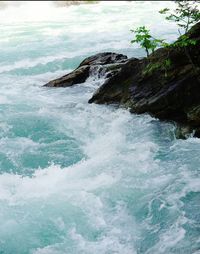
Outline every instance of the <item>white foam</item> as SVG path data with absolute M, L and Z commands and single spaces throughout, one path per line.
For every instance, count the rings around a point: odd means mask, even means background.
M 7 166 L 1 165 L 3 171 L 0 177 L 0 243 L 7 251 L 25 251 L 36 254 L 101 253 L 135 254 L 141 252 L 152 254 L 170 253 L 173 248 L 181 249 L 188 236 L 184 225 L 190 222 L 183 208 L 184 199 L 190 192 L 200 192 L 200 183 L 198 178 L 199 158 L 199 140 L 191 137 L 186 141 L 171 140 L 169 133 L 174 127 L 165 123 L 161 123 L 147 115 L 140 116 L 132 115 L 127 111 L 110 106 L 88 104 L 87 101 L 99 85 L 103 83 L 104 79 L 97 80 L 97 76 L 90 77 L 85 83 L 68 88 L 53 89 L 40 87 L 45 83 L 70 71 L 55 69 L 54 73 L 45 69 L 46 73 L 22 76 L 6 72 L 27 69 L 42 65 L 62 63 L 66 58 L 83 57 L 99 50 L 118 49 L 128 50 L 131 46 L 128 41 L 132 38 L 128 28 L 140 25 L 144 22 L 143 17 L 149 21 L 147 25 L 160 35 L 162 29 L 169 28 L 168 23 L 163 22 L 158 28 L 155 20 L 160 24 L 160 17 L 151 14 L 165 6 L 165 2 L 107 2 L 97 4 L 56 9 L 49 3 L 23 3 L 18 10 L 14 6 L 0 12 L 2 24 L 8 22 L 3 29 L 2 38 L 10 38 L 3 49 L 3 54 L 12 53 L 11 60 L 7 59 L 0 64 L 1 82 L 1 91 L 0 102 L 2 109 L 0 127 L 0 155 L 6 156 L 20 169 L 20 158 L 25 154 L 31 154 L 43 147 L 44 156 L 51 144 L 33 141 L 30 137 L 15 137 L 14 127 L 8 123 L 18 119 L 26 121 L 37 119 L 51 124 L 51 131 L 64 137 L 53 144 L 63 144 L 66 136 L 76 141 L 77 149 L 70 145 L 63 148 L 82 156 L 82 160 L 69 166 L 51 165 L 43 169 L 37 168 L 31 177 L 19 170 L 18 174 L 5 173 Z M 148 238 L 153 231 L 158 240 L 148 249 L 143 251 Z M 49 55 L 35 54 L 34 59 L 29 57 L 31 50 L 36 53 L 39 47 L 48 48 Z M 70 42 L 74 46 L 70 49 L 66 48 L 56 49 Z M 27 36 L 26 31 L 33 28 L 33 34 Z M 170 36 L 174 35 L 174 27 L 170 26 Z M 157 223 L 153 223 L 156 215 L 161 220 Z M 163 220 L 166 220 L 166 226 L 162 228 Z M 41 23 L 43 21 L 52 21 L 49 23 Z M 58 156 L 62 156 L 58 150 Z M 132 48 L 137 52 L 136 47 Z

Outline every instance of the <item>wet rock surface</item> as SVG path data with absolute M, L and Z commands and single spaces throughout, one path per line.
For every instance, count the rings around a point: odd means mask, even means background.
M 144 58 L 140 60 L 134 59 L 129 59 L 122 67 L 120 72 L 105 81 L 105 82 L 96 92 L 89 101 L 89 103 L 110 104 L 115 103 L 130 108 L 131 112 L 137 113 L 139 114 L 147 112 L 156 117 L 163 120 L 172 120 L 177 122 L 181 125 L 190 127 L 184 128 L 184 133 L 188 130 L 196 130 L 195 135 L 199 137 L 200 117 L 200 23 L 198 23 L 189 31 L 188 35 L 190 39 L 195 39 L 196 44 L 181 48 L 172 47 L 168 48 L 160 48 L 150 55 L 149 59 Z M 166 65 L 166 61 L 171 64 Z
M 104 53 L 100 53 L 87 58 L 81 62 L 77 69 L 70 73 L 58 79 L 49 82 L 44 86 L 57 87 L 62 87 L 71 86 L 78 83 L 83 83 L 95 71 L 105 77 L 105 81 L 101 87 L 97 90 L 89 101 L 89 103 L 108 104 L 114 103 L 129 108 L 131 112 L 141 114 L 146 112 L 157 118 L 164 120 L 176 121 L 179 126 L 178 136 L 182 137 L 188 132 L 194 132 L 196 136 L 200 136 L 200 23 L 197 24 L 191 28 L 187 35 L 190 39 L 196 40 L 196 44 L 183 47 L 173 47 L 161 48 L 152 53 L 149 58 L 138 59 L 134 58 L 127 59 L 125 55 L 108 52 Z
M 120 54 L 113 53 L 109 52 L 104 52 L 106 53 L 100 53 L 87 58 L 83 61 L 81 63 L 75 70 L 61 77 L 51 81 L 44 85 L 44 86 L 51 87 L 67 87 L 72 86 L 76 84 L 80 84 L 85 82 L 87 78 L 91 75 L 93 75 L 93 69 L 94 71 L 98 70 L 99 74 L 106 75 L 104 74 L 108 73 L 111 75 L 115 74 L 119 70 L 119 66 L 124 64 L 123 63 L 127 61 L 127 56 Z

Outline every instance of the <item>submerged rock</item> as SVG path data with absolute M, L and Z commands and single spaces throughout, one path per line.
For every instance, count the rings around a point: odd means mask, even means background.
M 72 86 L 76 84 L 84 83 L 89 76 L 93 74 L 93 70 L 94 72 L 98 71 L 98 72 L 104 75 L 109 72 L 111 76 L 112 75 L 119 71 L 119 66 L 123 64 L 127 60 L 127 56 L 120 54 L 119 54 L 108 52 L 105 53 L 99 53 L 90 57 L 87 58 L 83 61 L 81 63 L 76 69 L 68 74 L 56 79 L 51 81 L 44 85 L 44 86 L 51 87 L 67 87 Z M 112 64 L 112 69 L 111 67 Z

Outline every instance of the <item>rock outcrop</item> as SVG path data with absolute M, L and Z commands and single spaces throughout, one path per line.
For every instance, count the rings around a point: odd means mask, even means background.
M 167 120 L 173 120 L 181 125 L 188 126 L 183 128 L 191 131 L 195 129 L 196 136 L 200 136 L 200 23 L 197 23 L 188 33 L 189 39 L 194 39 L 196 43 L 195 45 L 186 46 L 182 48 L 178 47 L 160 48 L 150 55 L 149 59 L 144 58 L 140 60 L 132 59 L 128 60 L 122 67 L 120 72 L 105 81 L 105 83 L 100 87 L 89 101 L 89 103 L 109 104 L 116 103 L 129 107 L 131 112 L 137 113 L 141 114 L 147 112 L 160 119 Z
M 200 136 L 200 23 L 196 23 L 187 34 L 188 38 L 195 40 L 195 44 L 187 45 L 183 47 L 173 47 L 161 48 L 152 53 L 149 58 L 138 59 L 134 58 L 128 59 L 124 55 L 112 53 L 101 53 L 85 59 L 76 70 L 58 79 L 49 82 L 46 86 L 60 87 L 70 86 L 79 83 L 83 83 L 91 75 L 93 70 L 98 66 L 98 72 L 105 76 L 105 82 L 95 93 L 89 101 L 89 103 L 108 104 L 116 103 L 130 109 L 130 111 L 139 114 L 147 112 L 152 115 L 162 120 L 172 120 L 177 122 L 179 127 L 177 136 L 182 137 L 189 132 L 195 132 L 195 136 Z
M 89 76 L 93 74 L 92 71 L 95 70 L 95 67 L 98 68 L 99 74 L 101 73 L 105 75 L 109 73 L 110 77 L 111 76 L 115 74 L 119 71 L 119 66 L 120 66 L 125 62 L 127 61 L 127 56 L 120 54 L 119 54 L 108 52 L 104 53 L 100 53 L 87 58 L 83 61 L 80 64 L 75 70 L 68 74 L 57 79 L 51 81 L 44 85 L 44 86 L 53 87 L 68 87 L 77 84 L 84 83 Z

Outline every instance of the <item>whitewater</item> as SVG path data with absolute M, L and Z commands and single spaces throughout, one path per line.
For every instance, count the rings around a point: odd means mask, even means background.
M 44 84 L 73 70 L 86 57 L 96 53 L 108 51 L 125 54 L 129 57 L 143 57 L 145 52 L 137 46 L 129 44 L 132 37 L 129 29 L 142 25 L 148 26 L 154 35 L 172 41 L 177 38 L 177 30 L 174 24 L 168 22 L 157 12 L 164 7 L 173 7 L 174 2 L 144 1 L 135 2 L 125 1 L 116 1 L 57 8 L 52 2 L 32 2 L 10 3 L 7 8 L 0 10 L 0 163 L 0 254 L 162 254 L 200 254 L 200 181 L 199 177 L 200 161 L 200 139 L 191 136 L 186 140 L 177 140 L 174 134 L 175 126 L 171 123 L 161 122 L 147 114 L 141 115 L 130 114 L 128 110 L 115 106 L 98 105 L 86 103 L 96 89 L 103 83 L 103 77 L 99 79 L 94 75 L 83 84 L 67 88 L 45 88 Z

